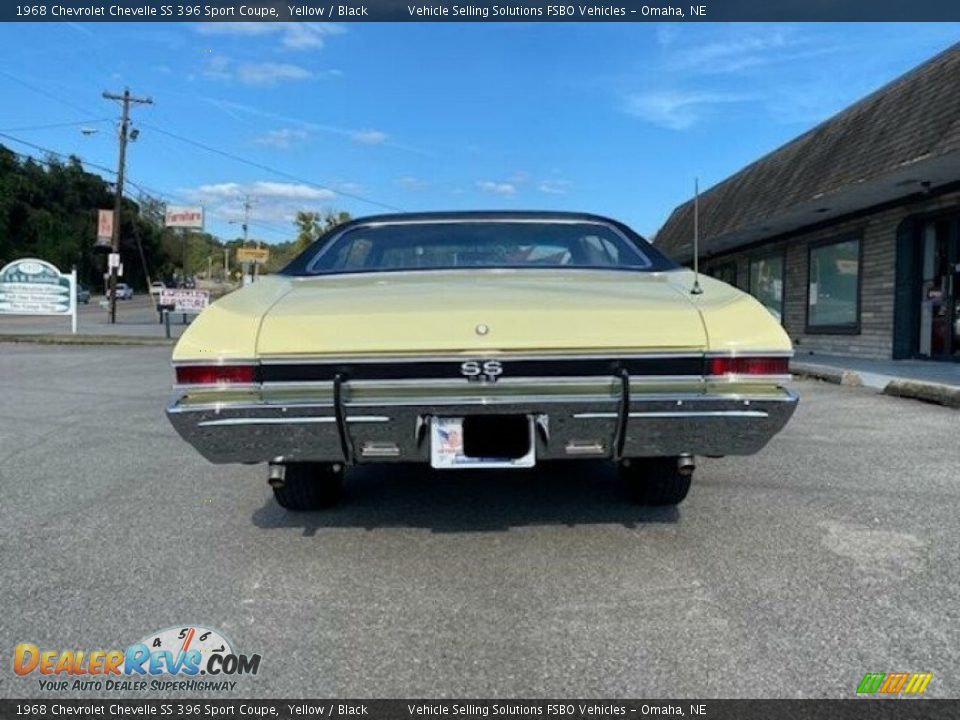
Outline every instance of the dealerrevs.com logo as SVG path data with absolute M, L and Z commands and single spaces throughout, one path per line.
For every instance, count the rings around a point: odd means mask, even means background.
M 168 628 L 151 634 L 124 649 L 63 650 L 55 649 L 42 649 L 35 643 L 20 643 L 14 649 L 13 670 L 17 676 L 37 676 L 40 690 L 57 691 L 232 691 L 238 682 L 232 677 L 257 674 L 260 667 L 261 655 L 237 653 L 230 642 L 218 631 L 195 625 Z

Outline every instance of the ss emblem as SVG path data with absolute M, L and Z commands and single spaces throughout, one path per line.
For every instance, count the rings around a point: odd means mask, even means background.
M 501 362 L 496 360 L 480 361 L 467 361 L 461 364 L 460 369 L 461 374 L 471 381 L 496 382 L 497 378 L 503 373 L 503 368 Z

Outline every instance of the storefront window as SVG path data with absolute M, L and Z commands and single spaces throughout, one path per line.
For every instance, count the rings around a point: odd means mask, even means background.
M 809 254 L 808 305 L 807 324 L 809 332 L 856 331 L 859 319 L 860 239 L 849 239 L 843 241 L 811 247 Z
M 736 287 L 737 275 L 737 267 L 735 262 L 729 262 L 712 267 L 708 270 L 708 274 L 715 278 L 732 286 Z
M 754 259 L 750 261 L 749 292 L 766 307 L 782 323 L 783 301 L 783 255 L 779 253 L 774 255 Z

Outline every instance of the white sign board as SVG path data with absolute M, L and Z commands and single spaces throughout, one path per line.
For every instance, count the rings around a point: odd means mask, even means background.
M 204 224 L 204 215 L 202 206 L 167 206 L 165 214 L 165 227 L 202 229 Z
M 172 308 L 170 312 L 179 313 L 198 314 L 209 305 L 210 295 L 209 290 L 187 289 L 164 289 L 160 291 L 159 305 Z
M 109 245 L 112 240 L 114 220 L 114 214 L 112 210 L 99 210 L 98 217 L 98 227 L 97 236 L 98 244 L 105 245 Z
M 76 333 L 76 273 L 62 274 L 54 265 L 39 259 L 28 258 L 10 262 L 0 270 L 0 314 L 53 315 L 70 315 L 72 319 L 72 331 Z

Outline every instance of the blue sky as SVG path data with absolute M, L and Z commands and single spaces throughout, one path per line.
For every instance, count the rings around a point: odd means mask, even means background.
M 290 219 L 296 210 L 344 209 L 357 216 L 384 211 L 351 195 L 406 210 L 494 208 L 583 210 L 616 216 L 651 237 L 674 207 L 690 195 L 694 174 L 706 188 L 958 40 L 960 25 L 952 24 L 493 24 L 95 24 L 49 23 L 4 26 L 0 71 L 0 132 L 104 166 L 115 167 L 114 104 L 101 98 L 101 92 L 130 86 L 134 93 L 153 97 L 154 105 L 133 110 L 140 137 L 129 149 L 130 180 L 174 202 L 202 202 L 208 211 L 208 229 L 224 237 L 237 236 L 243 194 L 254 197 L 251 234 L 270 243 L 294 235 Z M 167 134 L 184 137 L 263 166 L 254 167 L 191 145 Z M 0 143 L 31 155 L 39 152 L 0 137 Z

